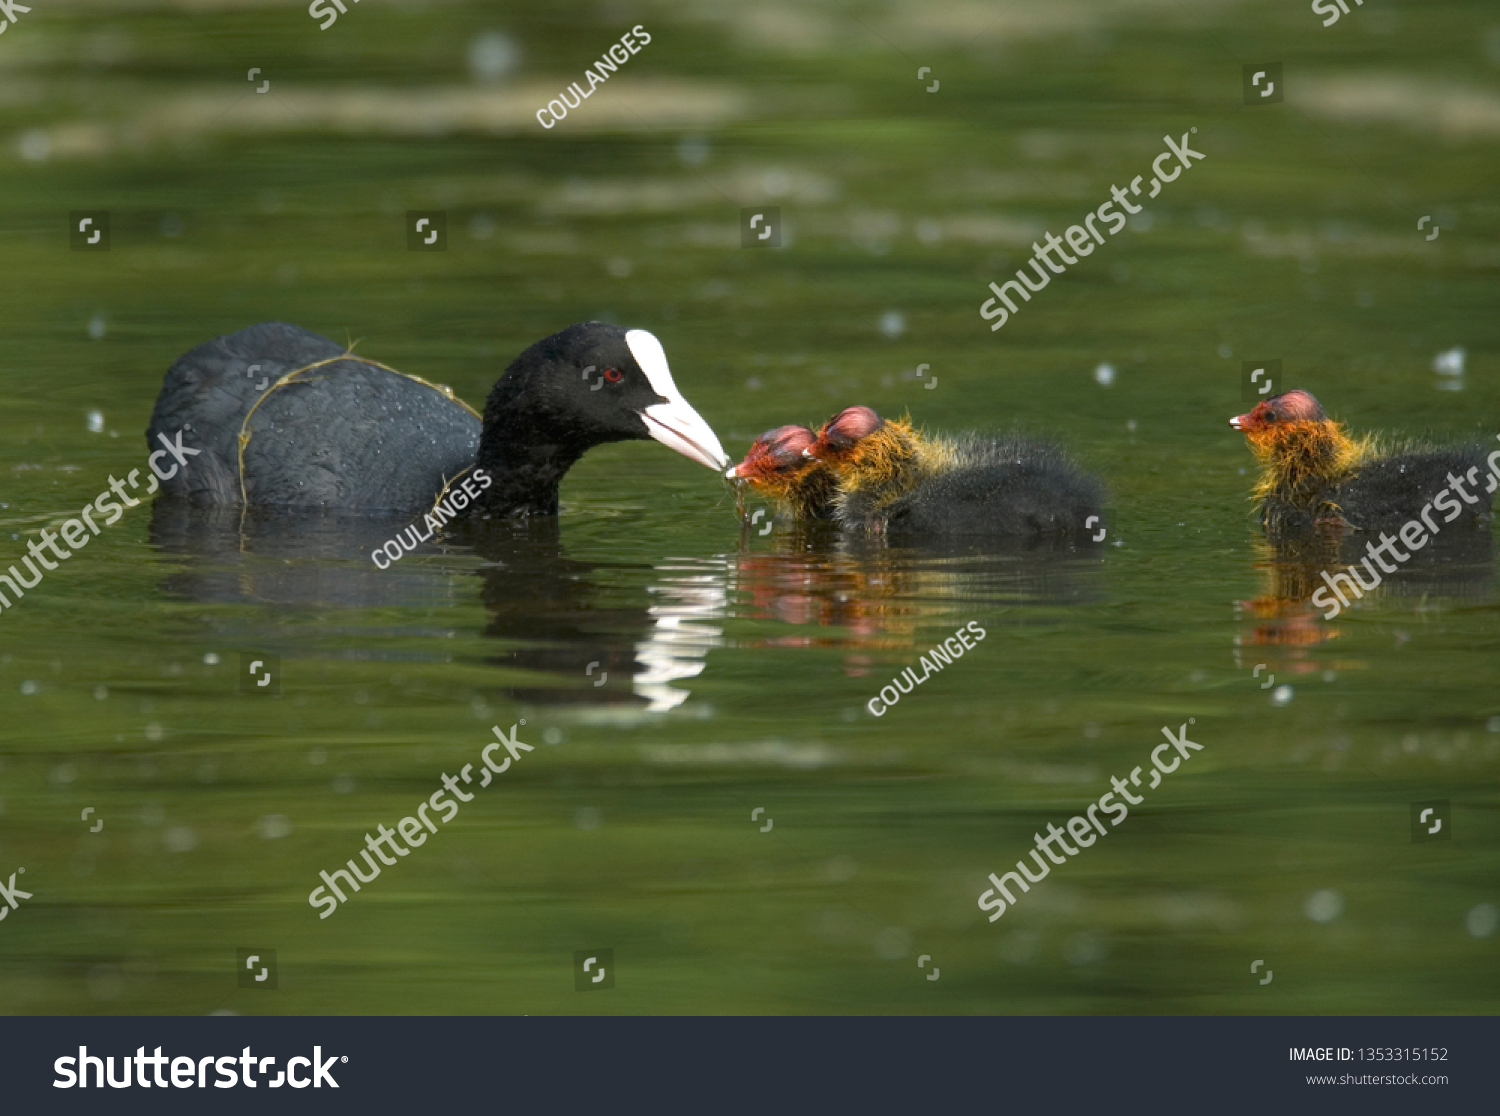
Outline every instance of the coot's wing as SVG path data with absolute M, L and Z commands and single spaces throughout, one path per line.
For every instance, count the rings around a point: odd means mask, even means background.
M 445 482 L 473 464 L 480 428 L 478 417 L 442 390 L 346 355 L 345 348 L 322 336 L 286 323 L 263 323 L 201 345 L 180 357 L 168 372 L 147 432 L 152 449 L 161 448 L 158 434 L 203 451 L 161 487 L 201 503 L 238 504 L 243 498 L 252 504 L 374 509 L 421 509 L 431 502 Z

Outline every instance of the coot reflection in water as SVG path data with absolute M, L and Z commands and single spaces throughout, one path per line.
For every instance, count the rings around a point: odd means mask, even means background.
M 979 607 L 1008 606 L 1003 623 L 1053 622 L 1028 606 L 1076 604 L 1100 599 L 1103 547 L 983 545 L 892 547 L 879 540 L 851 540 L 832 529 L 786 532 L 728 554 L 664 557 L 651 564 L 582 560 L 569 556 L 558 519 L 465 524 L 381 570 L 370 554 L 407 527 L 406 516 L 279 509 L 206 508 L 163 497 L 153 507 L 150 538 L 163 553 L 183 560 L 161 583 L 169 594 L 207 603 L 268 605 L 284 609 L 419 609 L 423 625 L 403 629 L 404 636 L 446 641 L 453 629 L 431 625 L 433 611 L 482 603 L 489 616 L 482 633 L 500 646 L 483 661 L 504 670 L 497 692 L 530 704 L 660 712 L 680 706 L 691 694 L 685 682 L 705 672 L 709 651 L 724 645 L 727 619 L 778 620 L 794 630 L 747 640 L 749 646 L 846 648 L 845 674 L 861 675 L 875 668 L 874 654 L 913 649 L 949 618 L 968 620 Z M 242 640 L 289 657 L 313 652 L 291 645 L 273 618 L 241 629 Z M 358 656 L 448 659 L 448 647 L 413 651 L 409 642 L 400 652 L 360 648 Z
M 502 684 L 498 691 L 516 700 L 542 704 L 634 705 L 653 712 L 669 709 L 686 700 L 689 692 L 671 684 L 702 672 L 706 651 L 719 644 L 727 594 L 724 562 L 687 559 L 651 565 L 579 561 L 565 554 L 556 518 L 462 524 L 381 570 L 370 555 L 408 528 L 410 516 L 299 509 L 200 507 L 182 499 L 160 498 L 153 507 L 150 539 L 163 553 L 187 559 L 161 583 L 166 593 L 206 603 L 271 605 L 286 609 L 414 609 L 429 617 L 433 608 L 459 608 L 481 601 L 491 615 L 483 634 L 506 645 L 485 661 L 537 677 Z M 639 570 L 651 584 L 637 605 L 608 605 L 620 592 L 604 590 L 600 576 Z M 273 622 L 243 635 L 265 649 L 291 656 L 299 654 Z M 451 631 L 428 626 L 404 629 L 407 635 L 445 639 Z M 447 648 L 415 657 L 444 662 Z M 393 653 L 361 649 L 359 657 L 387 657 Z

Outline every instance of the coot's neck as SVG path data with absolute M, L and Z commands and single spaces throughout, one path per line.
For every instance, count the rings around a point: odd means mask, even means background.
M 511 518 L 557 515 L 560 480 L 592 444 L 556 430 L 548 430 L 543 423 L 529 420 L 535 416 L 506 415 L 486 424 L 475 459 L 476 470 L 482 469 L 492 482 L 466 512 L 473 518 Z

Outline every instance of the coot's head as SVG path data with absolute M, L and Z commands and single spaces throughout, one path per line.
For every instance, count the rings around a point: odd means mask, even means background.
M 651 332 L 599 322 L 584 322 L 569 327 L 532 345 L 513 361 L 493 389 L 486 404 L 479 462 L 550 471 L 564 470 L 591 446 L 620 440 L 653 439 L 707 467 L 722 470 L 729 462 L 713 430 L 677 390 L 660 341 Z
M 807 427 L 793 424 L 776 428 L 761 435 L 752 444 L 743 461 L 727 470 L 725 476 L 754 483 L 777 477 L 795 476 L 815 467 L 815 463 L 804 456 L 804 451 L 816 440 L 813 431 Z
M 1295 423 L 1326 421 L 1326 416 L 1320 404 L 1312 394 L 1302 389 L 1293 389 L 1259 403 L 1249 413 L 1233 417 L 1229 420 L 1232 427 L 1249 435 L 1271 435 Z
M 804 451 L 805 456 L 823 461 L 835 463 L 843 459 L 856 444 L 885 425 L 884 420 L 871 408 L 864 406 L 853 406 L 845 409 L 826 422 L 820 430 L 813 444 Z

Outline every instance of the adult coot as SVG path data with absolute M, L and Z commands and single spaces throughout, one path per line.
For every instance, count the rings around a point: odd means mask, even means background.
M 1303 389 L 1294 389 L 1261 402 L 1248 413 L 1230 418 L 1230 425 L 1245 434 L 1262 470 L 1253 492 L 1265 529 L 1272 534 L 1307 532 L 1315 527 L 1378 532 L 1418 521 L 1435 534 L 1443 523 L 1472 528 L 1489 520 L 1496 472 L 1500 472 L 1500 452 L 1486 457 L 1479 446 L 1432 447 L 1410 445 L 1383 450 L 1373 436 L 1349 437 L 1342 424 L 1329 419 L 1315 396 Z
M 981 534 L 1029 539 L 1078 535 L 1101 526 L 1104 491 L 1099 481 L 1077 468 L 1057 446 L 1012 434 L 998 436 L 967 435 L 957 439 L 930 437 L 913 429 L 908 420 L 886 421 L 868 406 L 846 408 L 823 425 L 806 455 L 825 464 L 837 481 L 832 514 L 842 527 L 874 534 L 900 534 L 926 537 Z
M 479 481 L 466 487 L 478 495 L 462 514 L 486 518 L 557 514 L 559 480 L 590 447 L 612 441 L 652 438 L 706 466 L 720 470 L 728 463 L 716 435 L 676 388 L 661 344 L 650 332 L 599 322 L 578 323 L 530 346 L 511 363 L 489 394 L 482 419 L 450 391 L 362 358 L 325 337 L 286 323 L 261 323 L 198 346 L 179 358 L 168 372 L 146 433 L 153 450 L 169 442 L 182 446 L 189 463 L 161 483 L 164 491 L 206 504 L 278 505 L 371 510 L 423 510 L 472 470 Z

